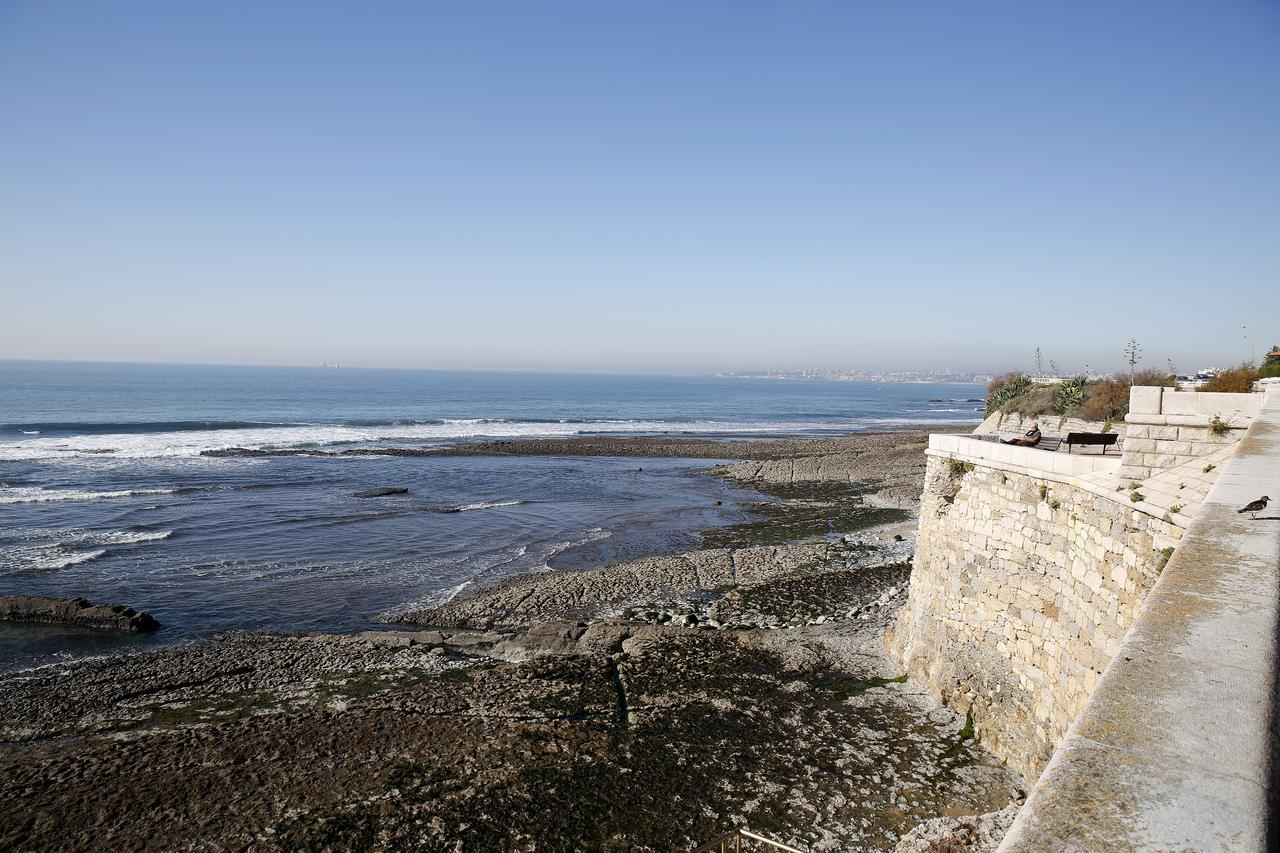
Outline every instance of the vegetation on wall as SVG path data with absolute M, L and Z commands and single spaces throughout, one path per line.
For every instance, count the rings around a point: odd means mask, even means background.
M 1085 399 L 1085 393 L 1086 381 L 1085 377 L 1073 377 L 1065 380 L 1057 386 L 1053 410 L 1055 414 L 1064 415 L 1082 405 Z
M 986 413 L 989 414 L 1002 408 L 1005 403 L 1022 395 L 1032 388 L 1031 380 L 1025 374 L 1018 372 L 1012 372 L 998 376 L 989 383 L 986 404 Z
M 1176 387 L 1176 377 L 1161 370 L 1149 369 L 1130 374 L 1126 372 L 1090 382 L 1083 377 L 1074 377 L 1056 385 L 1033 385 L 1025 375 L 1012 373 L 996 378 L 988 388 L 986 414 L 994 412 L 1017 413 L 1031 417 L 1055 414 L 1063 418 L 1072 417 L 1088 421 L 1121 421 L 1128 412 L 1131 382 L 1136 385 Z

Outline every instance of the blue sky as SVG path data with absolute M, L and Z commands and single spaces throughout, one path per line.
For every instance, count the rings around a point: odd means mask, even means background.
M 650 370 L 817 366 L 1027 368 L 1036 345 L 1063 368 L 1120 366 L 1124 341 L 1137 336 L 1153 366 L 1171 359 L 1183 370 L 1246 357 L 1245 324 L 1261 350 L 1280 339 L 1280 9 L 1275 2 L 622 3 L 0 2 L 0 357 L 386 366 Z

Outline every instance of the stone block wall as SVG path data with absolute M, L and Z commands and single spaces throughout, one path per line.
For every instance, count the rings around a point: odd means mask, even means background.
M 1131 480 L 1144 480 L 1163 470 L 1179 466 L 1201 457 L 1210 455 L 1239 440 L 1261 408 L 1263 394 L 1234 394 L 1175 390 L 1157 387 L 1134 387 L 1131 392 L 1130 413 L 1126 416 L 1127 430 L 1119 476 Z
M 1105 423 L 1087 421 L 1077 418 L 1065 418 L 1052 414 L 1033 416 L 1015 412 L 1005 413 L 996 412 L 987 416 L 979 427 L 973 431 L 978 434 L 1013 436 L 1024 433 L 1033 421 L 1039 422 L 1042 435 L 1049 437 L 1064 437 L 1071 432 L 1089 432 L 1096 433 L 1104 431 Z M 1125 423 L 1117 422 L 1108 427 L 1109 431 L 1119 434 L 1122 438 L 1125 434 Z
M 1172 546 L 1183 533 L 1177 526 L 1132 508 L 1123 494 L 1106 495 L 1065 478 L 1047 479 L 1034 471 L 996 463 L 974 464 L 935 450 L 929 453 L 909 597 L 888 637 L 889 647 L 912 679 L 961 712 L 970 714 L 980 742 L 1033 782 L 1085 702 L 1133 621 L 1165 558 L 1160 549 Z

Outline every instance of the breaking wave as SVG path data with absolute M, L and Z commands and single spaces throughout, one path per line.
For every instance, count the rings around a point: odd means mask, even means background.
M 889 424 L 912 424 L 949 423 L 957 419 L 903 416 L 888 418 L 852 418 L 840 421 L 785 421 L 781 420 L 739 421 L 636 419 L 458 419 L 415 421 L 350 421 L 332 424 L 267 424 L 256 422 L 169 422 L 152 424 L 60 425 L 67 428 L 83 426 L 80 433 L 38 436 L 0 443 L 0 461 L 38 461 L 93 457 L 132 459 L 198 457 L 205 452 L 241 448 L 254 450 L 319 449 L 339 445 L 408 442 L 414 443 L 507 438 L 564 438 L 582 435 L 716 435 L 727 436 L 828 434 L 863 430 Z
M 172 535 L 173 530 L 145 530 L 97 531 L 81 528 L 63 529 L 0 529 L 0 542 L 10 543 L 0 547 L 0 570 L 58 569 L 85 563 L 107 555 L 111 546 L 130 546 L 165 540 Z
M 36 503 L 66 501 L 82 501 L 152 495 L 174 494 L 177 490 L 164 488 L 94 491 L 71 489 L 48 489 L 37 487 L 0 487 L 0 504 Z
M 449 507 L 440 510 L 441 512 L 450 513 L 468 512 L 468 511 L 517 506 L 527 503 L 527 501 L 519 500 L 508 500 L 510 501 L 480 502 Z
M 104 556 L 108 553 L 106 549 L 80 550 L 69 550 L 59 544 L 24 547 L 0 552 L 0 571 L 27 570 L 33 569 L 42 570 L 50 570 L 64 568 L 88 562 Z

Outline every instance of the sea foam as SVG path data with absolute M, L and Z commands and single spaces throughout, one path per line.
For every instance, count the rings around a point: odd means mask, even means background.
M 0 571 L 31 570 L 51 570 L 64 568 L 88 562 L 104 556 L 108 553 L 106 549 L 80 550 L 69 550 L 59 544 L 24 547 L 0 552 Z
M 95 457 L 114 460 L 199 457 L 203 452 L 239 448 L 259 450 L 286 449 L 321 449 L 341 445 L 517 438 L 564 438 L 583 435 L 711 434 L 745 436 L 768 434 L 823 434 L 862 430 L 884 424 L 898 425 L 944 423 L 956 419 L 898 418 L 854 418 L 843 421 L 678 421 L 643 419 L 567 419 L 539 421 L 492 419 L 459 419 L 365 426 L 334 424 L 289 425 L 272 427 L 240 427 L 223 429 L 93 434 L 36 438 L 0 443 L 0 461 L 39 461 Z
M 526 503 L 526 501 L 520 500 L 511 500 L 507 501 L 480 502 L 455 506 L 446 508 L 440 511 L 448 513 L 468 512 L 469 511 L 516 506 Z
M 95 491 L 72 489 L 48 489 L 37 487 L 0 487 L 0 504 L 37 503 L 67 501 L 81 501 L 151 495 L 173 494 L 175 490 L 162 488 Z

